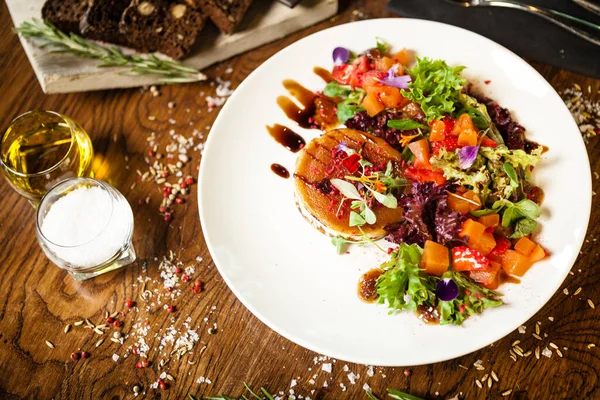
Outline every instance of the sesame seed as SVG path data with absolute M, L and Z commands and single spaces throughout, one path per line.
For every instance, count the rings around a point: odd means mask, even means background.
M 513 347 L 519 344 L 520 343 L 522 342 L 520 340 L 516 340 L 512 343 L 512 347 Z
M 532 334 L 533 337 L 541 341 L 543 340 L 540 336 L 536 334 Z
M 536 334 L 539 335 L 540 333 L 540 329 L 538 324 L 536 324 L 535 327 Z
M 47 339 L 45 342 L 47 346 L 53 349 L 55 348 L 55 345 L 49 341 Z
M 481 389 L 483 387 L 481 382 L 480 381 L 476 379 L 475 382 L 477 386 Z
M 562 352 L 558 349 L 556 349 L 556 352 L 558 356 L 562 358 L 563 356 Z
M 461 368 L 465 370 L 468 370 L 468 367 L 464 366 L 459 364 L 459 368 Z
M 512 392 L 512 390 L 508 390 L 503 392 L 500 394 L 504 397 L 509 396 Z
M 488 387 L 488 388 L 492 388 L 493 382 L 493 380 L 492 379 L 488 379 L 487 383 Z
M 593 309 L 595 309 L 595 306 L 591 299 L 588 299 L 587 301 L 589 306 Z
M 590 349 L 594 347 L 595 347 L 597 346 L 593 343 L 591 343 L 587 345 L 587 348 Z
M 536 359 L 538 359 L 539 361 L 540 357 L 540 350 L 539 345 L 537 348 L 536 346 L 535 353 Z
M 499 379 L 496 373 L 494 372 L 496 371 L 492 371 L 491 373 L 491 377 L 497 382 L 499 381 Z
M 552 342 L 551 343 L 550 341 L 549 346 L 555 349 L 558 349 L 558 346 Z
M 581 292 L 582 288 L 580 286 L 573 294 L 574 296 L 579 294 Z

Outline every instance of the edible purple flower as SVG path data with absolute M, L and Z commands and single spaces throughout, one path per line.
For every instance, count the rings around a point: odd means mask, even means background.
M 467 169 L 471 167 L 474 163 L 477 157 L 480 146 L 479 145 L 475 146 L 465 146 L 458 150 L 459 165 L 461 169 Z
M 337 65 L 345 64 L 349 59 L 350 55 L 350 51 L 348 49 L 341 47 L 336 47 L 333 51 L 333 56 L 334 64 Z
M 440 300 L 445 301 L 451 301 L 455 299 L 458 295 L 459 290 L 457 285 L 451 278 L 445 278 L 440 280 L 437 284 L 436 289 L 436 295 Z
M 411 80 L 410 75 L 397 76 L 395 75 L 398 67 L 397 63 L 390 68 L 388 72 L 388 76 L 380 80 L 380 81 L 386 85 L 394 87 L 401 89 L 408 89 L 408 85 Z

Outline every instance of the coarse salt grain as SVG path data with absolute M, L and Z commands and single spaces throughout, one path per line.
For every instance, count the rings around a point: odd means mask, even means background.
M 369 377 L 373 377 L 374 375 L 374 370 L 373 366 L 368 366 L 367 372 L 366 372 Z
M 326 372 L 331 373 L 332 371 L 332 364 L 330 363 L 326 363 L 322 364 L 322 370 Z
M 546 347 L 542 350 L 541 354 L 546 357 L 550 358 L 552 355 L 552 351 L 547 347 Z

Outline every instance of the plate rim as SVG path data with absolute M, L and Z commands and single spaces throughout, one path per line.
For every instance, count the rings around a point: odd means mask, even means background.
M 396 23 L 407 21 L 420 24 L 433 25 L 446 29 L 461 31 L 487 41 L 491 45 L 495 46 L 519 61 L 539 78 L 549 90 L 548 96 L 554 96 L 570 115 L 570 112 L 551 83 L 527 61 L 506 47 L 482 35 L 464 28 L 440 22 L 414 18 L 395 17 L 397 18 L 375 18 L 341 24 L 315 32 L 292 43 L 275 53 L 255 69 L 243 80 L 223 107 L 212 125 L 204 147 L 203 159 L 209 154 L 214 135 L 209 134 L 218 127 L 230 108 L 232 101 L 252 78 L 266 65 L 270 64 L 274 58 L 288 52 L 298 43 L 317 35 L 349 25 L 363 25 L 371 24 L 375 21 L 386 21 Z M 202 168 L 201 162 L 198 177 L 198 191 L 197 195 L 199 215 L 203 236 L 211 257 L 221 276 L 229 288 L 240 302 L 260 321 L 268 327 L 286 339 L 311 351 L 344 361 L 367 365 L 373 365 L 365 359 L 348 356 L 341 357 L 328 353 L 327 349 L 296 336 L 293 332 L 288 332 L 280 328 L 252 306 L 250 301 L 243 297 L 213 257 L 214 246 L 205 227 L 206 219 L 202 199 L 206 194 L 202 184 L 206 168 Z M 592 196 L 592 176 L 588 153 L 583 139 L 580 135 L 576 142 L 585 155 L 586 173 L 582 180 L 589 186 L 589 194 L 586 198 L 585 211 L 587 216 L 583 232 L 579 242 L 575 244 L 575 258 L 569 261 L 570 267 L 566 269 L 562 278 L 558 280 L 550 296 L 546 298 L 538 309 L 523 320 L 518 320 L 518 325 L 522 325 L 537 314 L 556 294 L 577 261 L 586 236 L 591 216 Z M 476 352 L 505 337 L 516 329 L 510 323 L 510 329 L 502 330 L 491 342 L 468 351 L 457 351 L 441 358 L 433 355 L 427 355 L 418 363 L 410 364 L 410 366 L 424 365 L 451 360 Z M 376 366 L 389 367 L 401 367 L 409 365 L 398 363 L 377 363 Z M 580 133 L 575 120 L 571 118 L 570 122 L 575 130 Z

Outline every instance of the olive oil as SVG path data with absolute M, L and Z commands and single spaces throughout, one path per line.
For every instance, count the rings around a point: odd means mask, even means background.
M 89 137 L 80 125 L 67 117 L 48 111 L 26 113 L 13 122 L 4 135 L 0 144 L 0 158 L 4 172 L 12 186 L 21 194 L 35 203 L 55 184 L 67 178 L 74 177 L 90 177 L 92 173 L 93 148 Z

